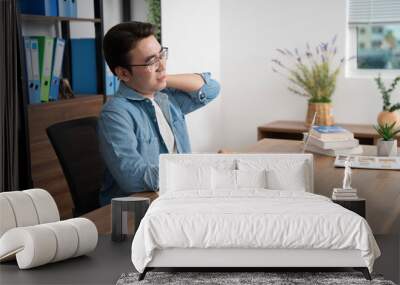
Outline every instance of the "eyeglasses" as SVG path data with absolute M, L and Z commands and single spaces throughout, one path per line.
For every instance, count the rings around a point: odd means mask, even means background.
M 149 72 L 153 72 L 159 69 L 160 65 L 160 63 L 162 60 L 164 64 L 168 58 L 168 47 L 162 47 L 161 52 L 160 50 L 159 56 L 154 57 L 151 61 L 145 64 L 126 65 L 124 65 L 122 66 L 129 67 L 146 67 Z

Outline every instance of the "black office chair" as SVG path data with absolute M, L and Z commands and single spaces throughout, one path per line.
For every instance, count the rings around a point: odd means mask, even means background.
M 63 169 L 64 175 L 68 184 L 74 205 L 73 214 L 76 217 L 84 214 L 100 207 L 99 200 L 99 192 L 105 167 L 99 151 L 97 132 L 97 117 L 89 117 L 58 123 L 47 128 L 47 134 Z

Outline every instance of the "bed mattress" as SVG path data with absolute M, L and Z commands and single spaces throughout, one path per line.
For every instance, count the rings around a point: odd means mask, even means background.
M 372 272 L 374 260 L 379 256 L 380 252 L 369 226 L 364 218 L 334 203 L 326 197 L 306 192 L 257 189 L 243 189 L 239 191 L 231 191 L 227 190 L 216 193 L 196 191 L 173 192 L 164 194 L 154 201 L 139 226 L 132 244 L 132 261 L 136 269 L 141 273 L 152 260 L 156 250 L 171 249 L 308 249 L 359 250 L 366 266 Z

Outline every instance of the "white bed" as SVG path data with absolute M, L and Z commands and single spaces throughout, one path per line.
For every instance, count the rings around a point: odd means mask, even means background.
M 360 268 L 368 279 L 372 270 L 374 261 L 380 254 L 379 248 L 365 219 L 322 196 L 313 194 L 313 157 L 308 154 L 234 154 L 230 155 L 210 154 L 197 154 L 175 155 L 160 155 L 160 196 L 151 205 L 137 231 L 132 244 L 132 262 L 143 278 L 148 269 L 156 267 L 285 267 L 349 267 Z

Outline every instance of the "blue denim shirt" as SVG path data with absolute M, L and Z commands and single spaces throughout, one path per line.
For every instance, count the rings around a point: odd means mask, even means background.
M 103 184 L 100 194 L 100 205 L 109 204 L 112 197 L 126 196 L 132 193 L 158 189 L 159 153 L 168 153 L 166 145 L 162 138 L 157 122 L 154 108 L 150 100 L 131 89 L 121 82 L 119 89 L 115 95 L 104 105 L 98 121 L 98 131 L 100 151 L 104 160 L 106 167 Z M 203 73 L 202 76 L 205 83 L 199 90 L 189 93 L 175 89 L 167 88 L 155 94 L 154 99 L 160 107 L 169 124 L 174 135 L 178 153 L 190 153 L 191 149 L 185 119 L 185 115 L 205 105 L 218 96 L 220 88 L 218 82 L 210 78 L 210 73 Z

